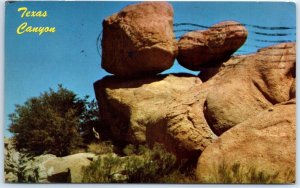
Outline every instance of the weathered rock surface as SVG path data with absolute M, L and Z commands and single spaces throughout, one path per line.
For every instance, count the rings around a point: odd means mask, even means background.
M 48 178 L 48 174 L 43 164 L 44 164 L 44 162 L 52 159 L 56 159 L 56 156 L 51 154 L 45 154 L 47 155 L 42 155 L 31 158 L 26 161 L 21 165 L 20 164 L 20 169 L 19 174 L 21 174 L 20 181 L 19 179 L 20 182 L 33 183 L 49 183 Z M 52 174 L 52 172 L 50 172 L 49 175 L 50 177 Z
M 74 183 L 81 183 L 83 175 L 82 167 L 90 165 L 91 161 L 95 160 L 95 154 L 89 153 L 79 153 L 77 154 L 71 155 L 64 157 L 57 157 L 51 154 L 38 156 L 29 161 L 25 164 L 25 168 L 22 172 L 23 180 L 25 182 L 52 183 L 65 183 L 69 182 Z
M 217 137 L 209 131 L 213 130 L 215 134 L 219 135 L 238 124 L 256 115 L 274 104 L 286 101 L 293 97 L 289 94 L 291 86 L 295 79 L 293 76 L 295 61 L 295 43 L 286 43 L 263 49 L 256 54 L 234 57 L 224 64 L 216 75 L 206 82 L 200 85 L 195 85 L 189 89 L 189 92 L 184 93 L 174 99 L 166 100 L 163 106 L 160 110 L 165 116 L 161 117 L 162 121 L 147 127 L 149 133 L 148 140 L 158 141 L 178 152 L 202 151 Z M 260 53 L 269 53 L 275 55 L 273 49 L 275 49 L 277 56 L 267 56 Z M 193 129 L 186 128 L 191 126 Z M 260 88 L 257 83 L 261 84 Z
M 82 179 L 83 175 L 82 167 L 88 166 L 91 162 L 97 159 L 97 155 L 90 153 L 80 153 L 63 157 L 56 157 L 55 155 L 49 154 L 32 157 L 27 156 L 25 153 L 20 153 L 14 148 L 13 139 L 4 138 L 4 152 L 5 158 L 4 162 L 5 182 L 10 183 L 65 183 L 69 182 L 76 183 L 80 183 Z
M 184 75 L 180 76 L 172 75 L 160 75 L 158 76 L 153 76 L 148 78 L 128 79 L 124 79 L 112 76 L 108 76 L 94 84 L 97 99 L 100 104 L 100 114 L 104 124 L 110 125 L 111 130 L 115 139 L 120 139 L 135 143 L 141 143 L 146 141 L 145 135 L 146 129 L 146 125 L 152 122 L 156 122 L 161 116 L 161 107 L 168 98 L 172 98 L 174 94 L 186 92 L 195 84 L 201 84 L 201 81 L 191 75 Z
M 103 22 L 102 55 L 102 68 L 111 73 L 119 76 L 128 77 L 139 75 L 149 75 L 159 73 L 169 68 L 173 65 L 174 60 L 177 53 L 177 44 L 174 38 L 173 27 L 173 8 L 169 3 L 163 2 L 145 2 L 131 5 L 126 7 L 118 13 L 106 18 Z
M 244 178 L 251 168 L 255 168 L 257 172 L 262 172 L 266 175 L 272 175 L 279 173 L 275 180 L 284 183 L 290 183 L 295 182 L 296 152 L 296 109 L 295 100 L 290 101 L 273 106 L 253 117 L 237 125 L 223 134 L 212 144 L 207 147 L 201 155 L 199 159 L 196 174 L 198 178 L 201 182 L 216 182 L 220 183 L 221 174 L 218 174 L 218 169 L 224 164 L 230 168 L 235 164 L 240 164 L 241 168 L 240 172 Z
M 291 87 L 295 79 L 295 43 L 286 43 L 262 49 L 258 53 L 244 56 L 239 56 L 232 58 L 224 64 L 219 73 L 206 82 L 214 82 L 208 94 L 205 102 L 204 113 L 207 120 L 214 132 L 219 135 L 239 123 L 240 123 L 266 109 L 274 104 L 280 103 L 288 100 L 293 97 L 290 94 Z M 206 86 L 204 83 L 201 89 Z
M 246 40 L 248 33 L 245 27 L 241 24 L 237 22 L 231 21 L 226 21 L 213 25 L 210 29 L 206 30 L 193 31 L 188 33 L 181 37 L 178 43 L 178 56 L 177 58 L 179 63 L 186 68 L 197 71 L 198 70 L 203 71 L 203 68 L 217 66 L 225 61 L 227 61 L 230 57 Z
M 13 143 L 13 140 L 8 138 L 4 138 L 4 172 L 5 182 L 10 183 L 18 182 L 18 176 L 21 154 L 15 150 Z
M 100 112 L 103 123 L 110 126 L 113 136 L 115 140 L 137 144 L 147 142 L 151 144 L 155 142 L 160 142 L 164 143 L 168 150 L 171 150 L 179 156 L 189 155 L 186 150 L 191 152 L 198 151 L 208 145 L 215 136 L 210 129 L 208 125 L 201 122 L 199 125 L 195 125 L 195 121 L 199 123 L 197 119 L 199 114 L 202 121 L 206 121 L 201 110 L 201 106 L 193 106 L 189 101 L 195 99 L 188 98 L 184 98 L 185 102 L 178 103 L 178 100 L 182 94 L 189 93 L 191 88 L 196 86 L 200 86 L 201 82 L 199 78 L 191 75 L 184 74 L 178 75 L 162 75 L 145 78 L 125 80 L 114 77 L 106 77 L 94 84 L 97 99 L 100 104 Z

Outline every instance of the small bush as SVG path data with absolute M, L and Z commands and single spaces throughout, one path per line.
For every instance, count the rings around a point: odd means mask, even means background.
M 90 143 L 87 147 L 87 152 L 96 153 L 94 154 L 100 155 L 104 154 L 113 153 L 114 151 L 114 147 L 111 142 L 107 141 L 103 142 L 97 143 Z
M 291 182 L 295 174 L 294 172 L 289 170 L 284 179 L 279 179 L 279 172 L 275 172 L 271 174 L 270 174 L 266 172 L 257 170 L 255 167 L 247 168 L 243 168 L 239 163 L 235 163 L 231 166 L 228 165 L 223 162 L 217 169 L 216 172 L 209 181 L 204 183 L 223 183 L 227 184 L 240 183 L 261 184 L 282 183 L 287 183 Z
M 161 178 L 165 175 L 170 173 L 171 171 L 176 169 L 176 158 L 173 154 L 166 152 L 162 146 L 157 144 L 155 144 L 152 150 L 144 146 L 140 145 L 137 151 L 136 151 L 138 155 L 142 157 L 143 160 L 135 160 L 129 161 L 128 165 L 127 166 L 127 170 L 129 174 L 129 182 L 136 183 L 134 182 L 149 183 L 161 183 Z
M 197 183 L 196 180 L 196 178 L 194 174 L 194 170 L 193 170 L 189 172 L 185 171 L 186 172 L 182 172 L 179 170 L 175 170 L 170 173 L 161 177 L 161 183 Z
M 123 150 L 123 153 L 127 156 L 133 155 L 136 154 L 137 151 L 136 150 L 135 146 L 131 144 L 127 145 Z
M 123 151 L 128 156 L 121 157 L 114 154 L 110 154 L 99 156 L 98 161 L 92 162 L 90 166 L 84 168 L 84 172 L 83 183 L 113 183 L 117 182 L 140 183 L 187 183 L 188 181 L 192 181 L 193 178 L 187 176 L 183 173 L 179 171 L 179 167 L 176 162 L 176 158 L 173 154 L 166 152 L 162 146 L 156 144 L 152 149 L 142 145 L 137 147 L 130 145 L 125 147 Z
M 84 172 L 84 174 L 82 182 L 85 183 L 115 183 L 120 181 L 120 178 L 117 177 L 119 170 L 121 173 L 123 162 L 125 161 L 120 158 L 115 155 L 117 154 L 110 153 L 110 154 L 99 156 L 98 160 L 92 162 L 90 166 L 86 167 L 83 168 Z M 125 181 L 126 179 L 128 177 L 125 177 Z

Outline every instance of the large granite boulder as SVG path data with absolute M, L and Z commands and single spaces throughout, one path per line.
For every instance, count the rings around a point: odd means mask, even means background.
M 169 3 L 163 2 L 145 2 L 127 6 L 118 13 L 106 18 L 103 22 L 102 53 L 102 63 L 101 65 L 106 71 L 115 75 L 126 77 L 131 77 L 139 75 L 149 75 L 159 73 L 169 68 L 173 65 L 174 60 L 177 53 L 177 46 L 173 31 L 173 8 Z
M 223 134 L 212 144 L 208 146 L 200 156 L 196 172 L 197 178 L 204 183 L 223 183 L 231 177 L 235 183 L 251 183 L 255 178 L 259 181 L 264 179 L 273 183 L 290 183 L 295 182 L 296 152 L 296 105 L 294 100 L 272 106 L 258 114 L 237 125 Z M 259 173 L 263 174 L 259 180 Z
M 163 143 L 169 151 L 172 151 L 181 157 L 186 157 L 191 152 L 201 151 L 205 147 L 216 137 L 207 124 L 201 122 L 206 121 L 201 110 L 201 106 L 193 106 L 191 102 L 198 99 L 190 98 L 185 98 L 179 103 L 182 94 L 190 93 L 192 98 L 195 93 L 199 92 L 196 90 L 191 91 L 190 89 L 196 86 L 198 87 L 202 84 L 199 78 L 191 75 L 183 74 L 176 75 L 160 75 L 147 78 L 131 79 L 120 79 L 114 76 L 106 77 L 94 84 L 97 99 L 99 103 L 101 119 L 105 125 L 109 126 L 113 135 L 113 139 L 117 141 L 137 144 L 146 142 L 150 144 L 157 142 Z M 199 114 L 201 120 L 196 120 Z M 195 125 L 195 122 L 203 124 Z
M 225 61 L 227 61 L 230 57 L 237 49 L 241 47 L 246 40 L 248 33 L 245 27 L 241 24 L 237 22 L 233 21 L 225 21 L 214 25 L 206 30 L 200 30 L 189 32 L 181 37 L 178 43 L 178 56 L 177 58 L 179 63 L 186 68 L 197 71 L 202 70 L 200 71 L 206 70 L 202 68 L 204 68 L 217 66 Z

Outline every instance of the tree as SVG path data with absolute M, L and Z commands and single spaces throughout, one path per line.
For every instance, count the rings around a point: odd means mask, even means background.
M 48 153 L 54 154 L 58 156 L 64 156 L 70 154 L 71 151 L 82 144 L 82 140 L 80 131 L 87 118 L 88 117 L 83 118 L 87 112 L 86 104 L 88 104 L 87 97 L 80 99 L 71 91 L 66 89 L 59 85 L 57 91 L 51 89 L 47 92 L 42 93 L 39 97 L 34 97 L 29 99 L 22 105 L 17 105 L 14 113 L 9 116 L 11 123 L 8 130 L 13 133 L 16 140 L 16 149 L 21 150 L 37 155 Z
M 112 136 L 109 127 L 105 125 L 101 122 L 100 116 L 100 112 L 96 100 L 94 99 L 90 101 L 87 101 L 88 97 L 88 95 L 85 100 L 85 103 L 86 107 L 84 112 L 81 117 L 82 122 L 81 127 L 81 133 L 83 140 L 85 144 L 88 144 L 94 141 L 98 141 L 110 140 Z M 100 137 L 101 138 L 97 139 L 95 138 L 95 130 Z

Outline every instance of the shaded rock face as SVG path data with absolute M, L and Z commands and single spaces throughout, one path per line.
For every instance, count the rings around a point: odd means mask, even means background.
M 25 168 L 22 172 L 23 181 L 26 182 L 49 183 L 80 183 L 83 177 L 83 173 L 82 168 L 86 166 L 90 165 L 91 161 L 95 160 L 95 154 L 87 153 L 80 153 L 76 154 L 63 157 L 57 157 L 54 155 L 48 154 L 35 157 L 31 160 L 26 163 Z
M 245 177 L 250 168 L 255 168 L 259 172 L 270 175 L 279 174 L 275 179 L 279 182 L 290 183 L 295 182 L 296 150 L 296 108 L 295 99 L 287 102 L 275 105 L 265 110 L 232 128 L 219 137 L 214 143 L 208 146 L 200 156 L 196 172 L 197 178 L 202 182 L 218 182 L 220 174 L 216 174 L 219 167 L 225 164 L 229 167 L 231 167 L 235 164 L 240 164 L 244 171 L 240 171 L 243 177 Z
M 174 60 L 177 53 L 177 47 L 173 31 L 173 8 L 169 3 L 163 2 L 144 2 L 142 3 L 127 6 L 122 11 L 107 18 L 103 22 L 102 55 L 102 62 L 101 66 L 108 72 L 118 76 L 129 77 L 140 75 L 149 75 L 159 73 L 169 68 L 173 65 Z
M 177 57 L 179 64 L 188 69 L 198 71 L 198 70 L 202 71 L 209 67 L 213 67 L 219 65 L 225 61 L 227 61 L 230 57 L 246 40 L 248 33 L 245 27 L 241 24 L 237 22 L 231 21 L 226 21 L 213 25 L 210 29 L 206 30 L 193 31 L 188 33 L 181 37 L 178 43 L 178 57 Z
M 201 107 L 193 106 L 194 99 L 186 98 L 182 102 L 178 103 L 179 97 L 185 93 L 189 93 L 191 88 L 202 85 L 200 79 L 191 75 L 182 74 L 180 75 L 162 75 L 145 78 L 136 79 L 132 80 L 120 79 L 116 77 L 107 77 L 99 81 L 94 84 L 97 99 L 99 103 L 101 118 L 105 125 L 109 125 L 112 133 L 115 140 L 120 141 L 137 144 L 146 142 L 150 144 L 157 142 L 163 143 L 169 151 L 172 151 L 180 157 L 185 157 L 189 154 L 188 150 L 192 153 L 198 151 L 208 145 L 215 136 L 207 124 L 198 125 L 194 125 L 198 114 L 201 114 Z M 203 115 L 199 118 L 205 119 Z

